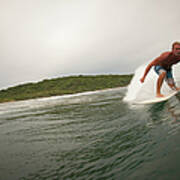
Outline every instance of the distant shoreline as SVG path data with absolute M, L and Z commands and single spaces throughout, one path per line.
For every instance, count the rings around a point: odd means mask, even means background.
M 128 74 L 130 75 L 85 75 L 71 76 L 63 77 L 52 79 L 46 79 L 42 81 L 35 83 L 30 83 L 19 85 L 5 89 L 6 90 L 0 90 L 0 103 L 9 102 L 32 99 L 47 97 L 57 96 L 64 95 L 72 94 L 81 93 L 89 91 L 103 90 L 111 88 L 123 87 L 128 85 L 130 82 L 132 78 L 133 74 Z

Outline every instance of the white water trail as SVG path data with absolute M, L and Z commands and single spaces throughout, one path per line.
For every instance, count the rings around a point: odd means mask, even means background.
M 126 102 L 130 102 L 131 103 L 140 101 L 149 100 L 156 96 L 156 86 L 158 75 L 155 73 L 154 68 L 153 66 L 150 71 L 146 77 L 145 82 L 143 83 L 140 82 L 140 78 L 143 76 L 145 69 L 146 68 L 148 64 L 144 64 L 136 69 L 133 79 L 131 81 L 130 85 L 128 86 L 128 90 L 123 100 Z M 177 87 L 180 83 L 180 66 L 178 65 L 177 65 L 173 67 L 174 77 Z M 169 94 L 172 91 L 167 84 L 167 83 L 164 82 L 162 86 L 161 92 L 165 95 Z

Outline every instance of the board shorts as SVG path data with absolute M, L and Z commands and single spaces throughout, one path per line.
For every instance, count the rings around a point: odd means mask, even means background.
M 154 66 L 154 68 L 155 72 L 159 75 L 163 72 L 167 72 L 166 73 L 165 81 L 169 84 L 175 85 L 174 79 L 172 74 L 172 70 L 170 69 L 171 70 L 167 70 L 162 67 L 158 65 Z

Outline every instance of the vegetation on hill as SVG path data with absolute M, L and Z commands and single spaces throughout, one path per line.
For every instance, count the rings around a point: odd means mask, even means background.
M 44 80 L 40 82 L 34 83 L 29 83 L 8 88 L 9 89 L 1 90 L 0 93 L 0 102 L 6 102 L 13 101 L 30 99 L 44 97 L 56 96 L 58 95 L 71 94 L 83 92 L 88 91 L 100 90 L 102 89 L 120 87 L 128 85 L 132 77 L 132 75 L 100 75 L 90 76 L 78 75 L 80 76 L 75 76 L 63 77 L 54 79 Z

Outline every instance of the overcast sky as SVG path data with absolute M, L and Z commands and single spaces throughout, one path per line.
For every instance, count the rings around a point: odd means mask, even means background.
M 179 0 L 89 0 L 0 0 L 0 88 L 31 81 L 38 81 L 43 79 L 75 74 L 110 74 L 108 73 L 120 74 L 133 73 L 138 66 L 148 61 L 157 56 L 164 51 L 170 50 L 172 42 L 180 40 L 180 14 L 179 10 L 180 4 Z

